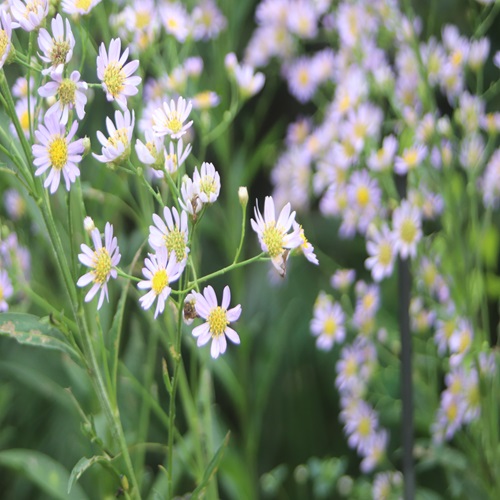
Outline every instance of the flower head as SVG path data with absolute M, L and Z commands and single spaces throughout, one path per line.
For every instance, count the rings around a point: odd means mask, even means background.
M 302 240 L 300 236 L 300 226 L 295 228 L 290 234 L 289 232 L 295 219 L 295 211 L 291 213 L 291 207 L 289 202 L 283 207 L 277 221 L 275 215 L 275 208 L 273 198 L 269 196 L 265 198 L 263 217 L 257 205 L 254 209 L 255 219 L 251 219 L 251 223 L 253 230 L 257 233 L 261 247 L 264 252 L 268 253 L 274 266 L 283 277 L 286 272 L 286 261 L 288 257 L 289 250 L 297 247 L 302 244 Z
M 14 27 L 20 27 L 25 31 L 32 31 L 39 27 L 47 15 L 48 14 L 49 2 L 48 0 L 11 0 L 11 14 L 16 22 Z
M 421 213 L 416 207 L 410 204 L 407 200 L 403 200 L 400 206 L 393 211 L 393 219 L 394 251 L 399 253 L 402 259 L 408 258 L 408 256 L 415 257 L 417 250 L 417 245 L 422 236 L 421 221 Z
M 50 66 L 42 71 L 42 75 L 46 75 L 52 72 L 61 65 L 66 65 L 71 59 L 75 41 L 68 18 L 63 24 L 63 19 L 59 13 L 51 22 L 52 38 L 45 28 L 40 29 L 38 37 L 38 45 L 43 54 L 39 54 L 40 59 Z
M 84 149 L 83 140 L 79 139 L 73 142 L 71 142 L 77 130 L 78 124 L 75 120 L 70 128 L 69 132 L 66 136 L 65 126 L 61 123 L 60 118 L 58 113 L 46 113 L 44 120 L 44 124 L 40 124 L 38 130 L 35 131 L 35 135 L 40 144 L 36 144 L 32 146 L 32 151 L 35 158 L 33 164 L 38 167 L 34 174 L 37 176 L 43 174 L 49 167 L 51 170 L 44 183 L 44 187 L 50 187 L 51 195 L 56 191 L 60 182 L 61 172 L 64 178 L 67 190 L 69 191 L 71 182 L 72 184 L 80 174 L 77 164 L 81 161 Z
M 101 156 L 94 153 L 92 154 L 98 161 L 111 164 L 116 164 L 126 160 L 130 154 L 130 147 L 135 121 L 135 113 L 125 109 L 123 113 L 118 110 L 115 111 L 115 121 L 116 125 L 111 121 L 109 117 L 106 118 L 106 124 L 109 135 L 107 139 L 102 132 L 97 131 L 97 138 L 103 147 Z
M 57 101 L 49 108 L 48 113 L 56 112 L 61 118 L 61 123 L 67 124 L 69 116 L 69 111 L 76 108 L 76 114 L 81 121 L 85 115 L 84 107 L 87 102 L 87 97 L 85 93 L 88 87 L 87 82 L 80 82 L 80 73 L 77 71 L 73 71 L 69 78 L 63 78 L 62 72 L 64 67 L 60 66 L 50 74 L 53 81 L 47 83 L 38 89 L 38 93 L 43 97 L 57 96 Z
M 123 111 L 127 108 L 127 97 L 138 94 L 137 86 L 143 81 L 140 76 L 132 76 L 139 66 L 139 61 L 135 60 L 125 64 L 129 53 L 129 48 L 126 48 L 121 56 L 121 40 L 117 38 L 110 41 L 109 50 L 107 52 L 104 43 L 101 44 L 97 58 L 97 76 L 101 81 L 108 101 L 116 101 Z
M 187 119 L 192 108 L 192 104 L 191 101 L 187 102 L 183 97 L 179 97 L 176 104 L 173 99 L 170 100 L 170 104 L 164 101 L 162 107 L 156 109 L 153 113 L 153 130 L 157 136 L 169 135 L 173 139 L 177 139 L 183 136 L 191 126 L 193 122 L 192 120 L 186 123 L 184 123 Z
M 381 281 L 384 277 L 388 277 L 392 275 L 395 256 L 393 248 L 393 237 L 386 223 L 379 230 L 371 226 L 368 232 L 368 237 L 366 245 L 369 256 L 365 261 L 365 265 L 367 269 L 371 270 L 372 276 L 375 281 Z
M 203 162 L 200 168 L 200 172 L 196 167 L 193 176 L 193 183 L 200 199 L 202 203 L 214 203 L 218 198 L 220 190 L 220 178 L 219 174 L 212 163 Z
M 154 224 L 150 226 L 149 243 L 153 249 L 166 248 L 168 254 L 174 252 L 178 263 L 184 268 L 189 251 L 187 246 L 188 238 L 188 229 L 187 214 L 184 210 L 179 214 L 175 207 L 170 208 L 165 207 L 163 212 L 165 222 L 156 213 L 152 216 Z
M 345 320 L 345 316 L 341 306 L 337 303 L 333 301 L 331 297 L 320 291 L 320 294 L 316 300 L 314 307 L 313 318 L 310 323 L 310 329 L 313 335 L 317 337 L 316 345 L 319 349 L 327 351 L 331 349 L 335 342 L 341 343 L 344 341 L 346 332 L 344 324 Z
M 66 13 L 72 15 L 84 15 L 89 13 L 101 0 L 62 0 L 62 10 Z
M 210 286 L 206 286 L 202 293 L 193 292 L 195 299 L 195 308 L 198 315 L 207 321 L 203 324 L 194 328 L 192 332 L 194 337 L 197 337 L 197 346 L 205 345 L 212 338 L 211 351 L 211 356 L 215 359 L 226 351 L 227 344 L 226 335 L 234 344 L 240 344 L 240 339 L 236 331 L 229 327 L 229 324 L 238 320 L 241 314 L 241 305 L 228 309 L 231 297 L 229 286 L 224 287 L 221 306 L 218 305 L 217 298 L 214 289 Z
M 178 263 L 174 251 L 169 254 L 164 246 L 157 249 L 156 254 L 150 254 L 144 261 L 145 266 L 142 271 L 146 279 L 138 282 L 138 288 L 143 289 L 149 289 L 149 292 L 142 296 L 139 300 L 143 309 L 149 309 L 157 298 L 157 304 L 154 316 L 155 320 L 158 315 L 164 311 L 165 303 L 171 292 L 170 284 L 178 279 L 182 272 L 184 267 Z
M 95 250 L 93 250 L 85 244 L 81 245 L 82 253 L 78 257 L 80 262 L 92 270 L 79 278 L 76 286 L 83 287 L 93 282 L 93 285 L 85 297 L 85 302 L 89 302 L 95 296 L 100 288 L 101 292 L 97 308 L 99 310 L 103 302 L 105 296 L 109 302 L 107 284 L 110 278 L 117 278 L 117 272 L 115 267 L 119 264 L 121 257 L 117 243 L 117 238 L 113 236 L 113 226 L 107 221 L 105 228 L 105 246 L 102 245 L 100 231 L 96 228 L 92 230 L 91 235 Z

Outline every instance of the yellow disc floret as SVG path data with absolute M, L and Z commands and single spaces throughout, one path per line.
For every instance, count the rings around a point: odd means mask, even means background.
M 409 244 L 413 242 L 417 233 L 417 229 L 414 222 L 410 219 L 406 219 L 401 226 L 400 232 L 401 238 L 405 243 Z
M 223 335 L 229 322 L 227 318 L 226 311 L 219 306 L 215 307 L 217 308 L 212 309 L 207 319 L 209 325 L 210 331 L 213 337 L 217 337 Z
M 267 248 L 268 252 L 271 258 L 277 257 L 279 255 L 283 252 L 283 239 L 282 232 L 276 227 L 275 222 L 271 222 L 266 225 L 266 228 L 263 232 L 263 241 Z
M 62 104 L 65 105 L 75 104 L 76 84 L 75 82 L 68 78 L 62 81 L 60 86 L 58 90 L 58 96 Z
M 60 170 L 65 166 L 68 160 L 68 149 L 67 144 L 65 139 L 61 137 L 57 137 L 49 144 L 48 149 L 48 153 L 50 161 L 53 167 Z
M 159 269 L 154 275 L 152 279 L 152 288 L 156 295 L 159 295 L 164 289 L 164 288 L 168 286 L 169 282 L 168 276 L 165 269 Z
M 70 50 L 70 44 L 65 40 L 61 40 L 54 43 L 50 54 L 50 58 L 53 66 L 58 66 L 61 64 L 65 64 L 67 56 Z
M 172 251 L 176 252 L 175 253 L 177 262 L 181 262 L 186 256 L 186 245 L 184 235 L 183 231 L 182 233 L 177 227 L 164 236 L 165 242 L 169 256 Z
M 106 281 L 112 268 L 111 258 L 107 249 L 104 247 L 99 250 L 95 252 L 94 259 L 94 282 L 101 284 L 104 284 Z
M 124 83 L 126 77 L 123 71 L 116 62 L 111 62 L 106 68 L 104 72 L 103 81 L 109 93 L 115 98 L 123 91 Z
M 392 256 L 392 250 L 391 245 L 389 242 L 385 241 L 386 242 L 382 242 L 379 246 L 379 256 L 378 254 L 380 264 L 383 266 L 387 266 L 391 262 Z
M 0 30 L 0 59 L 3 57 L 7 49 L 8 43 L 8 36 L 5 30 L 1 29 Z
M 92 0 L 76 0 L 75 5 L 76 8 L 79 9 L 86 11 L 88 11 L 88 10 L 92 3 Z
M 173 134 L 180 132 L 182 128 L 182 123 L 180 119 L 179 118 L 178 113 L 174 111 L 171 114 L 167 119 L 165 123 L 165 125 Z

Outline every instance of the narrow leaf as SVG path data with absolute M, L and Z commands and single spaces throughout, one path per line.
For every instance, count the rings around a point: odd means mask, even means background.
M 210 481 L 215 475 L 217 471 L 223 456 L 225 449 L 229 442 L 230 435 L 230 431 L 228 431 L 222 443 L 213 457 L 205 471 L 202 480 L 197 487 L 192 493 L 191 498 L 195 499 L 199 498 L 200 495 L 207 486 Z
M 89 500 L 80 485 L 76 484 L 70 495 L 68 495 L 67 488 L 69 473 L 62 465 L 43 453 L 31 450 L 19 449 L 12 449 L 8 450 L 0 451 L 0 466 L 9 468 L 23 475 L 51 498 L 58 500 Z
M 68 483 L 68 487 L 67 492 L 70 493 L 72 488 L 86 470 L 96 463 L 109 461 L 106 457 L 102 456 L 94 456 L 90 458 L 82 457 L 73 468 L 70 475 Z

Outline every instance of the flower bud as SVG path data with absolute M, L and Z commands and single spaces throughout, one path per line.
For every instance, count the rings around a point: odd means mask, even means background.
M 95 229 L 95 225 L 93 220 L 91 217 L 87 216 L 84 219 L 83 223 L 85 231 L 89 233 L 89 234 Z
M 239 201 L 242 207 L 244 208 L 247 206 L 249 197 L 247 188 L 243 186 L 238 188 L 238 193 Z

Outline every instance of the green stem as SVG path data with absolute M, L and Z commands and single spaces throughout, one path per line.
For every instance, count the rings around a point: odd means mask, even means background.
M 233 261 L 233 265 L 236 264 L 240 255 L 242 248 L 245 235 L 246 227 L 246 215 L 247 203 L 246 203 L 242 205 L 242 214 L 241 231 L 241 235 L 239 245 L 237 249 L 235 257 Z

